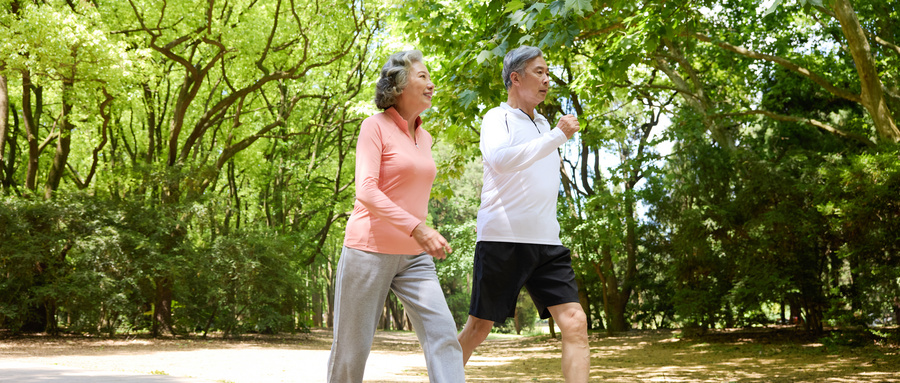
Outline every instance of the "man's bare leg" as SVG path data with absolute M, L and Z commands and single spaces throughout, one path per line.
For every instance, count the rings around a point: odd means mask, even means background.
M 553 306 L 548 308 L 552 316 L 559 327 L 562 334 L 562 370 L 566 383 L 587 383 L 590 375 L 590 350 L 588 342 L 586 316 L 580 304 L 572 302 Z
M 463 329 L 458 335 L 458 339 L 463 351 L 464 366 L 467 363 L 475 348 L 483 342 L 490 333 L 493 326 L 493 321 L 477 318 L 470 315 Z

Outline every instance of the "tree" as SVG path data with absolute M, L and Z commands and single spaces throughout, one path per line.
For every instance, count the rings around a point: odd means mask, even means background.
M 149 2 L 138 0 L 108 4 L 54 1 L 39 3 L 8 1 L 0 6 L 2 24 L 12 38 L 3 41 L 3 52 L 2 74 L 19 73 L 22 92 L 9 98 L 21 97 L 21 114 L 28 140 L 17 134 L 18 118 L 11 130 L 4 126 L 3 174 L 5 190 L 24 184 L 27 190 L 36 190 L 40 177 L 46 174 L 45 193 L 48 197 L 68 188 L 87 189 L 102 201 L 106 195 L 121 214 L 135 218 L 113 230 L 134 234 L 118 241 L 138 269 L 135 283 L 148 299 L 145 309 L 154 311 L 152 333 L 175 332 L 174 303 L 179 296 L 206 299 L 209 295 L 190 295 L 175 283 L 208 258 L 197 256 L 227 235 L 255 239 L 257 229 L 278 228 L 276 240 L 296 239 L 300 253 L 283 260 L 301 269 L 300 254 L 308 265 L 324 252 L 324 242 L 346 216 L 347 199 L 352 195 L 352 176 L 346 170 L 359 117 L 366 112 L 357 101 L 364 82 L 369 77 L 377 8 L 358 2 L 326 5 L 316 1 Z M 29 149 L 27 171 L 14 156 L 24 141 Z M 274 247 L 259 255 L 275 259 L 286 254 Z M 81 259 L 70 259 L 59 266 L 67 272 Z M 222 243 L 223 257 L 232 249 L 253 249 Z M 52 157 L 41 152 L 53 142 L 57 147 Z M 298 205 L 283 201 L 299 190 Z M 272 175 L 267 159 L 283 165 Z M 197 308 L 198 317 L 209 318 L 216 316 Z M 215 312 L 216 304 L 196 303 Z M 74 231 L 66 234 L 78 249 Z M 267 220 L 254 222 L 260 210 Z M 246 193 L 260 185 L 261 194 Z
M 223 3 L 189 2 L 172 5 L 131 0 L 126 4 L 109 5 L 108 15 L 130 13 L 135 17 L 122 24 L 123 31 L 138 33 L 166 70 L 160 78 L 159 85 L 174 83 L 174 88 L 151 88 L 151 109 L 172 111 L 170 116 L 160 116 L 168 123 L 167 140 L 156 148 L 148 148 L 148 154 L 155 150 L 163 156 L 150 158 L 172 175 L 159 191 L 159 204 L 170 205 L 197 200 L 216 180 L 224 167 L 234 156 L 277 128 L 284 126 L 299 101 L 310 98 L 328 98 L 327 93 L 308 92 L 294 85 L 313 73 L 326 74 L 324 68 L 348 54 L 355 45 L 359 36 L 367 30 L 367 16 L 361 4 L 325 7 L 317 2 L 272 1 L 268 2 L 227 2 Z M 155 305 L 157 322 L 173 333 L 171 305 L 174 279 L 170 273 L 154 280 L 157 287 Z M 186 233 L 182 224 L 172 227 L 173 236 L 163 249 L 164 253 L 178 254 Z M 344 30 L 346 34 L 336 39 L 328 40 L 313 37 L 329 30 Z M 314 11 L 299 13 L 301 7 L 309 7 Z
M 700 204 L 686 195 L 686 209 L 724 209 L 731 203 L 729 194 L 741 190 L 744 184 L 766 184 L 766 172 L 751 168 L 746 161 L 759 160 L 742 152 L 765 149 L 754 147 L 746 134 L 768 120 L 793 132 L 798 125 L 812 127 L 845 141 L 850 151 L 871 150 L 880 142 L 891 146 L 896 140 L 891 86 L 896 87 L 892 69 L 897 63 L 893 29 L 885 21 L 895 14 L 894 7 L 864 1 L 855 9 L 840 1 L 808 7 L 808 12 L 797 12 L 798 6 L 774 6 L 768 15 L 756 10 L 757 3 L 744 1 L 687 3 L 683 2 L 497 2 L 425 3 L 407 17 L 433 21 L 409 30 L 420 42 L 442 57 L 441 66 L 455 70 L 438 79 L 449 87 L 452 95 L 442 103 L 448 134 L 463 152 L 471 149 L 480 107 L 496 104 L 503 94 L 495 77 L 500 57 L 514 46 L 525 43 L 541 47 L 559 74 L 553 81 L 565 90 L 551 98 L 571 107 L 583 121 L 582 146 L 611 138 L 590 130 L 612 104 L 648 99 L 660 105 L 674 92 L 679 97 L 667 113 L 689 130 L 671 136 L 685 145 L 700 145 L 695 155 L 719 158 L 718 150 L 725 151 L 712 178 L 689 171 L 682 182 L 676 172 L 671 182 L 695 183 L 698 179 L 718 184 L 715 201 Z M 677 219 L 672 230 L 686 229 L 685 246 L 673 249 L 698 262 L 674 275 L 675 282 L 697 283 L 684 285 L 685 291 L 713 292 L 695 323 L 710 327 L 722 319 L 729 324 L 750 314 L 750 307 L 735 318 L 733 310 L 745 310 L 724 299 L 740 276 L 729 273 L 719 257 L 746 244 L 727 230 L 749 223 L 755 218 L 735 212 L 717 217 L 704 213 L 692 219 L 714 219 L 719 228 L 689 227 L 698 223 Z M 797 286 L 812 304 L 806 306 L 814 330 L 820 326 L 823 295 L 819 292 L 831 267 L 808 268 L 821 254 L 808 258 L 809 252 L 821 252 L 826 239 L 818 226 L 812 225 L 801 230 L 820 239 L 805 244 L 791 259 L 807 269 L 790 268 L 788 279 L 809 280 L 809 288 Z M 804 94 L 827 103 L 821 108 L 774 108 L 762 98 L 779 85 L 769 81 L 773 76 L 812 91 Z M 795 195 L 798 203 L 787 210 L 812 208 L 814 197 Z M 585 211 L 610 209 L 612 198 L 597 199 Z M 631 246 L 628 224 L 616 228 L 626 235 L 618 242 Z M 710 243 L 696 244 L 699 234 L 718 233 Z M 798 174 L 807 174 L 814 169 L 798 160 Z M 779 199 L 791 190 L 774 187 L 772 195 Z M 573 222 L 584 220 L 585 227 L 599 221 L 576 215 Z M 584 165 L 591 152 L 582 150 L 581 169 L 591 169 Z M 704 147 L 706 134 L 719 149 Z M 801 244 L 787 237 L 777 239 L 784 244 Z M 879 42 L 866 55 L 868 40 Z M 820 155 L 837 149 L 820 147 Z M 549 117 L 562 110 L 549 107 Z M 769 169 L 778 172 L 776 160 Z M 684 161 L 700 159 L 690 154 Z M 813 270 L 808 279 L 802 270 Z M 616 222 L 611 216 L 600 222 Z M 597 251 L 602 254 L 602 245 L 596 244 Z M 591 105 L 579 110 L 577 104 Z

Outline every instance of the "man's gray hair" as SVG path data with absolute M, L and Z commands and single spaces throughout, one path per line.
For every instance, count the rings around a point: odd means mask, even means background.
M 510 77 L 513 71 L 522 75 L 528 61 L 542 56 L 542 51 L 536 47 L 523 45 L 508 52 L 505 56 L 503 63 L 502 77 L 507 90 L 511 89 L 512 83 Z
M 417 50 L 409 50 L 392 54 L 384 65 L 381 72 L 380 77 L 376 83 L 375 96 L 374 102 L 378 108 L 385 110 L 395 105 L 398 97 L 408 84 L 409 74 L 411 67 L 414 62 L 423 62 L 423 56 L 421 52 Z

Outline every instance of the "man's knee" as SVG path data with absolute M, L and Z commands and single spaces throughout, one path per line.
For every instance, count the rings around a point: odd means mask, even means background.
M 492 330 L 493 326 L 493 322 L 487 320 L 477 319 L 473 321 L 473 331 L 481 337 L 483 338 L 488 336 Z
M 558 318 L 554 318 L 561 331 L 564 335 L 568 332 L 570 334 L 586 334 L 587 330 L 587 319 L 586 315 L 580 306 L 573 306 L 567 308 L 561 312 Z
M 490 333 L 492 329 L 493 325 L 493 321 L 485 320 L 481 319 L 470 316 L 461 334 L 461 335 L 468 336 L 482 340 L 484 340 Z

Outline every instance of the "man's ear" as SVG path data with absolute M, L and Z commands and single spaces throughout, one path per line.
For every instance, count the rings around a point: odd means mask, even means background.
M 511 72 L 509 76 L 511 84 L 514 85 L 519 83 L 520 81 L 520 76 L 518 72 Z

